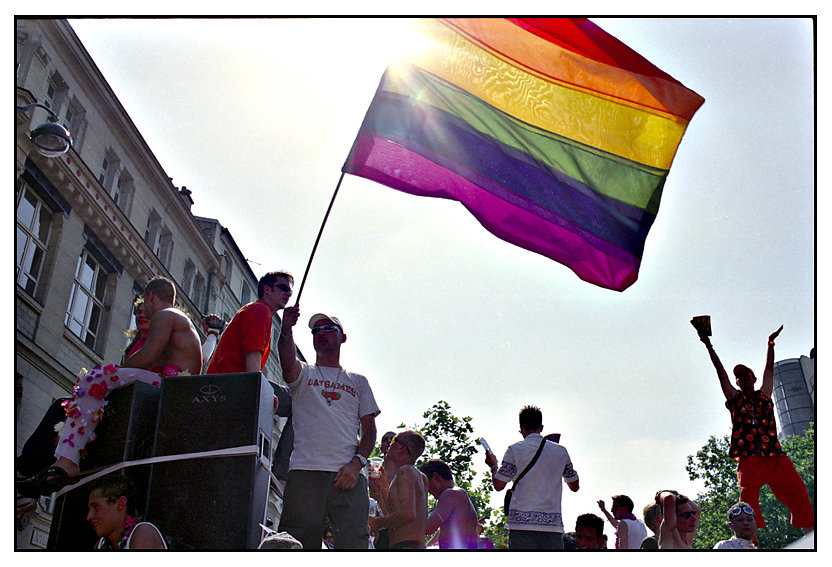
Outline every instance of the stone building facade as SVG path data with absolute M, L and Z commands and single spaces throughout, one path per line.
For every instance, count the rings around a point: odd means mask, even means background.
M 50 158 L 40 155 L 29 138 L 30 131 L 50 117 L 41 107 L 16 113 L 15 176 L 16 237 L 15 304 L 15 375 L 16 455 L 53 401 L 69 394 L 79 369 L 120 360 L 126 343 L 125 331 L 134 326 L 132 302 L 151 278 L 159 274 L 175 281 L 179 306 L 189 314 L 201 334 L 200 317 L 214 312 L 229 320 L 240 306 L 257 298 L 257 279 L 227 229 L 217 220 L 193 216 L 191 190 L 174 185 L 66 20 L 16 20 L 16 106 L 40 103 L 48 106 L 72 134 L 73 146 L 65 155 Z M 17 523 L 17 548 L 44 547 L 51 519 L 49 498 L 42 498 L 38 510 Z M 263 372 L 270 381 L 283 385 L 276 353 Z M 283 423 L 277 418 L 272 439 L 275 447 Z M 271 514 L 279 513 L 279 498 L 272 496 Z M 275 341 L 281 320 L 275 315 Z

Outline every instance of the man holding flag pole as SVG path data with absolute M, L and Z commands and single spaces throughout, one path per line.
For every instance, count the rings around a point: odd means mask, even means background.
M 315 365 L 298 360 L 293 334 L 300 313 L 298 304 L 285 308 L 278 349 L 284 379 L 291 391 L 293 401 L 294 447 L 291 457 L 279 530 L 287 532 L 300 541 L 305 549 L 320 549 L 325 519 L 331 521 L 336 549 L 366 549 L 369 541 L 369 506 L 367 478 L 361 473 L 376 442 L 375 418 L 380 413 L 368 381 L 363 375 L 345 370 L 340 363 L 340 348 L 347 338 L 343 326 L 337 317 L 320 313 L 313 315 L 309 321 L 316 357 Z

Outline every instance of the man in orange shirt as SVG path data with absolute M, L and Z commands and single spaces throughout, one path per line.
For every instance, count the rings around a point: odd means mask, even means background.
M 293 276 L 287 272 L 269 272 L 258 281 L 258 300 L 241 307 L 228 324 L 222 335 L 205 374 L 239 373 L 244 372 L 261 372 L 267 362 L 270 351 L 273 315 L 279 310 L 284 308 L 292 294 Z

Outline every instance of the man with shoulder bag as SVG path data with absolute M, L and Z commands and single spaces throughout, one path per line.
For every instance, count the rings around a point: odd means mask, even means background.
M 561 514 L 562 478 L 574 493 L 579 489 L 579 478 L 572 465 L 568 452 L 563 446 L 546 440 L 541 434 L 543 429 L 542 414 L 539 408 L 526 405 L 519 414 L 520 430 L 523 440 L 509 446 L 498 468 L 496 455 L 487 450 L 485 462 L 491 468 L 493 485 L 496 491 L 502 491 L 511 480 L 515 481 L 504 498 L 510 549 L 563 549 L 563 538 L 564 528 Z

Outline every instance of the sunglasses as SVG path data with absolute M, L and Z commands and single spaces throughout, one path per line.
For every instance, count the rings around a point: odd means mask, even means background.
M 327 324 L 323 325 L 314 327 L 311 331 L 313 335 L 314 335 L 322 331 L 329 332 L 335 331 L 335 330 L 340 328 L 335 325 Z
M 741 506 L 737 506 L 733 508 L 729 511 L 729 517 L 735 517 L 739 516 L 744 513 L 752 516 L 756 516 L 754 510 L 748 506 L 745 505 Z
M 283 291 L 291 294 L 292 293 L 292 289 L 289 285 L 282 283 L 276 283 L 278 284 L 273 284 L 269 286 L 272 288 L 277 288 Z
M 409 448 L 405 442 L 400 440 L 399 441 L 397 437 L 394 437 L 391 441 L 391 445 L 394 444 L 398 444 L 406 448 L 407 453 L 410 454 L 409 449 Z
M 688 519 L 689 519 L 696 514 L 695 513 L 694 511 L 690 511 L 677 515 L 680 517 L 687 520 Z

